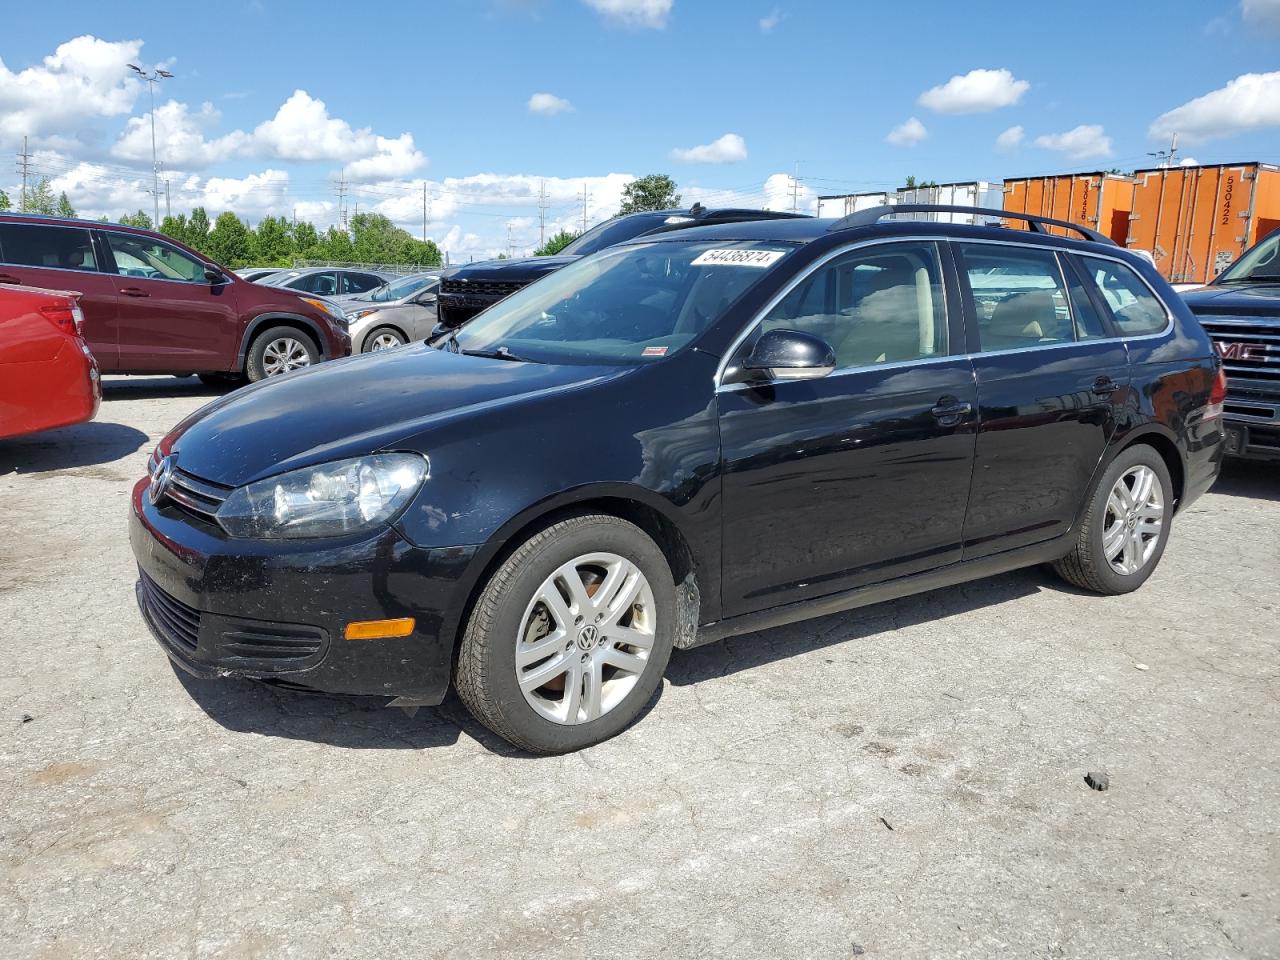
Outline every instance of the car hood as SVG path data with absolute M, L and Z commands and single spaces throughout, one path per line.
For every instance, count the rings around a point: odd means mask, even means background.
M 589 385 L 624 373 L 627 368 L 522 363 L 452 354 L 419 344 L 327 363 L 233 392 L 187 417 L 164 441 L 161 448 L 174 455 L 182 470 L 209 481 L 233 487 L 307 465 L 385 450 L 435 424 L 481 413 L 490 414 L 522 399 L 547 392 Z
M 1251 315 L 1280 317 L 1280 283 L 1261 283 L 1257 284 L 1234 284 L 1212 285 L 1182 294 L 1183 299 L 1194 313 L 1209 315 Z
M 577 256 L 547 256 L 478 262 L 460 269 L 448 279 L 459 281 L 477 281 L 481 280 L 504 281 L 532 280 L 559 269 L 581 258 Z

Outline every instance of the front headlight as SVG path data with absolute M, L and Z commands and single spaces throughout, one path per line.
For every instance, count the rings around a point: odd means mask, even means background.
M 386 453 L 323 464 L 286 473 L 235 489 L 222 505 L 215 518 L 232 537 L 270 539 L 331 537 L 373 529 L 391 521 L 408 503 L 429 475 L 429 460 L 419 453 Z
M 348 322 L 348 318 L 345 312 L 335 304 L 319 298 L 303 297 L 302 300 L 327 314 L 340 324 L 346 326 Z
M 368 308 L 360 309 L 348 315 L 349 319 L 353 321 L 361 319 L 378 311 L 381 307 Z

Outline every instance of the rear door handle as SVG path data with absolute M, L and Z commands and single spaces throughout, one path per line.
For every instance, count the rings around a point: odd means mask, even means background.
M 149 293 L 142 289 L 137 287 L 125 287 L 120 290 L 121 293 L 127 296 L 136 297 L 149 297 Z
M 951 396 L 943 396 L 931 410 L 932 415 L 943 425 L 954 425 L 973 410 L 972 404 L 958 400 L 958 398 Z
M 1091 389 L 1094 394 L 1100 397 L 1104 397 L 1109 396 L 1114 393 L 1119 389 L 1119 385 L 1109 377 L 1105 376 L 1099 376 L 1095 381 Z

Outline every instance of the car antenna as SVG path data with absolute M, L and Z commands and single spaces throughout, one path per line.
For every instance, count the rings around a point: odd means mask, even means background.
M 699 202 L 695 202 L 689 210 L 690 214 L 697 216 L 705 212 L 705 207 Z

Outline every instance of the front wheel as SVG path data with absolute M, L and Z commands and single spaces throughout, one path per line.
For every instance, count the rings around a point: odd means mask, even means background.
M 1118 595 L 1137 589 L 1154 572 L 1167 544 L 1174 505 L 1172 484 L 1167 465 L 1155 449 L 1145 444 L 1137 444 L 1121 452 L 1105 471 L 1089 505 L 1072 552 L 1054 564 L 1055 571 L 1072 584 L 1101 594 Z
M 376 352 L 389 349 L 393 349 L 404 345 L 407 341 L 398 331 L 390 327 L 379 327 L 369 333 L 364 341 L 362 352 Z
M 311 366 L 319 361 L 319 351 L 309 337 L 295 328 L 282 326 L 268 329 L 256 337 L 250 348 L 246 365 L 247 378 L 252 382 Z
M 610 515 L 589 515 L 569 518 L 549 526 L 526 541 L 495 571 L 476 601 L 462 641 L 455 681 L 461 699 L 480 722 L 518 747 L 537 753 L 564 753 L 611 738 L 632 723 L 657 690 L 670 655 L 675 629 L 675 589 L 670 568 L 659 547 L 637 526 Z

